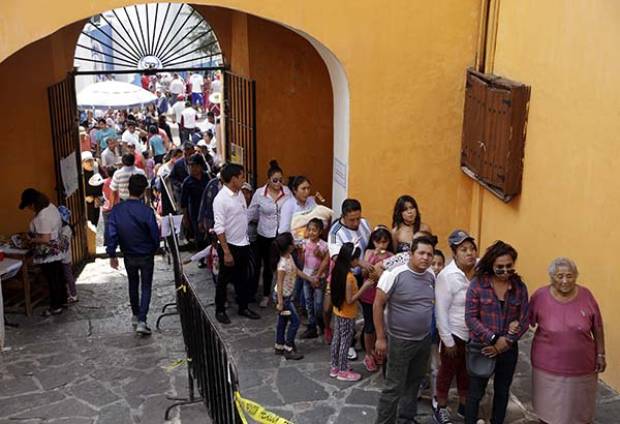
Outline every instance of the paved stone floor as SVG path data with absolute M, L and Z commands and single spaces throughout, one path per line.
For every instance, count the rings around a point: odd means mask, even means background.
M 7 328 L 7 345 L 11 349 L 0 356 L 0 423 L 109 424 L 164 424 L 164 410 L 173 403 L 166 396 L 187 396 L 187 368 L 181 366 L 168 370 L 175 360 L 184 358 L 185 353 L 177 316 L 162 320 L 162 331 L 145 338 L 134 335 L 129 320 L 130 314 L 125 273 L 109 268 L 107 260 L 99 260 L 87 265 L 78 281 L 79 302 L 60 316 L 47 318 L 39 317 L 42 308 L 35 309 L 35 316 L 29 319 L 21 315 L 8 315 L 8 319 L 19 324 L 18 328 Z M 166 263 L 157 260 L 150 320 L 153 328 L 156 312 L 173 297 L 172 275 Z M 173 410 L 171 424 L 202 424 L 210 422 L 204 406 L 200 404 Z
M 187 371 L 184 365 L 169 369 L 175 360 L 185 356 L 177 317 L 164 319 L 161 331 L 148 338 L 137 337 L 130 329 L 125 272 L 109 269 L 106 260 L 99 260 L 86 266 L 78 282 L 80 302 L 63 315 L 50 318 L 35 317 L 27 319 L 21 315 L 9 315 L 8 319 L 21 325 L 18 329 L 8 328 L 6 344 L 12 348 L 0 356 L 0 423 L 111 424 L 164 423 L 164 410 L 172 403 L 165 396 L 187 396 Z M 365 424 L 374 422 L 375 408 L 382 383 L 381 374 L 368 375 L 359 359 L 351 364 L 365 376 L 359 383 L 343 383 L 327 377 L 328 347 L 317 340 L 299 341 L 298 346 L 306 356 L 302 361 L 288 361 L 273 354 L 275 313 L 272 309 L 260 310 L 263 320 L 251 321 L 237 316 L 232 306 L 229 311 L 233 324 L 221 328 L 238 369 L 242 394 L 297 424 Z M 534 423 L 529 396 L 530 369 L 527 354 L 530 345 L 527 340 L 521 344 L 521 356 L 513 387 L 507 423 Z M 173 297 L 172 274 L 167 264 L 158 258 L 150 319 L 153 324 L 158 309 Z M 620 396 L 601 383 L 599 391 L 598 423 L 617 423 L 620 415 Z M 212 304 L 214 287 L 205 271 L 191 265 L 185 268 L 209 314 L 215 313 Z M 210 423 L 206 410 L 201 404 L 174 410 L 169 424 Z M 420 401 L 420 423 L 431 423 L 429 400 L 425 398 Z M 488 415 L 488 397 L 481 414 Z

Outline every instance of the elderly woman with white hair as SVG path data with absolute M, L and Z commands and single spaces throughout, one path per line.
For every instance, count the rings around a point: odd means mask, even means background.
M 603 323 L 599 307 L 591 292 L 583 286 L 577 284 L 578 270 L 576 265 L 570 258 L 560 257 L 553 260 L 549 267 L 550 285 L 538 289 L 533 295 L 530 301 L 530 324 L 536 328 L 532 346 L 531 356 L 533 371 L 532 383 L 533 405 L 535 411 L 542 423 L 557 424 L 586 424 L 594 421 L 598 374 L 606 369 Z

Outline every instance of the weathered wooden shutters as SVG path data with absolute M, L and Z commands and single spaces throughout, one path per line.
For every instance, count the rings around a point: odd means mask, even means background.
M 240 163 L 244 166 L 247 180 L 255 187 L 257 182 L 256 131 L 256 88 L 255 81 L 239 76 L 227 71 L 224 75 L 224 111 L 226 142 L 226 159 L 233 162 Z
M 48 88 L 49 111 L 50 115 L 56 179 L 57 200 L 59 205 L 64 205 L 70 209 L 72 213 L 71 222 L 73 230 L 73 237 L 71 243 L 74 267 L 79 267 L 88 256 L 87 236 L 83 184 L 78 125 L 78 115 L 74 79 L 73 75 L 68 75 L 66 79 L 55 84 Z M 67 198 L 64 188 L 61 169 L 61 160 L 70 157 L 74 152 L 78 176 L 78 188 Z
M 477 180 L 504 201 L 508 201 L 521 191 L 524 148 L 530 92 L 529 86 L 492 75 L 484 74 L 468 69 L 466 87 L 461 155 L 461 165 L 464 172 Z

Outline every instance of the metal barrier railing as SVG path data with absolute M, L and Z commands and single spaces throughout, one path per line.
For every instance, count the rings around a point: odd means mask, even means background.
M 167 219 L 169 214 L 177 214 L 177 207 L 173 196 L 170 190 L 168 177 L 158 177 L 157 179 L 160 195 L 161 214 Z M 162 307 L 161 312 L 156 321 L 156 329 L 160 331 L 160 324 L 162 319 L 168 317 L 178 315 L 176 300 L 175 302 L 167 303 Z M 170 241 L 168 236 L 164 240 L 164 251 L 169 265 L 172 262 L 171 257 Z M 175 272 L 175 282 L 180 280 L 180 276 L 177 277 Z M 174 229 L 174 226 L 169 228 Z
M 185 399 L 173 399 L 177 401 L 166 410 L 165 419 L 168 420 L 170 411 L 175 407 L 203 401 L 214 424 L 242 424 L 241 419 L 235 405 L 235 394 L 238 384 L 236 368 L 229 356 L 222 336 L 218 329 L 213 323 L 203 304 L 200 300 L 192 284 L 183 270 L 178 245 L 178 239 L 176 234 L 173 230 L 168 240 L 168 244 L 171 251 L 175 280 L 177 310 L 180 317 L 187 358 L 189 398 Z M 196 386 L 201 397 L 195 398 L 194 386 Z M 174 229 L 174 223 L 171 215 L 169 215 L 170 225 Z

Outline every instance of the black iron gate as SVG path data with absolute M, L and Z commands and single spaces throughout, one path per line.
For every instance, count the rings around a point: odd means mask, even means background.
M 70 209 L 72 213 L 71 221 L 73 236 L 71 243 L 72 253 L 72 261 L 75 267 L 79 267 L 88 256 L 87 234 L 81 162 L 75 85 L 73 75 L 68 75 L 66 79 L 48 87 L 48 96 L 56 177 L 57 200 L 59 205 L 64 205 Z M 62 178 L 61 161 L 73 155 L 74 155 L 77 172 L 77 189 L 70 196 L 66 196 Z
M 247 180 L 256 188 L 257 178 L 256 135 L 256 86 L 255 81 L 234 74 L 226 70 L 224 74 L 224 110 L 226 145 L 226 160 L 242 164 L 245 168 Z

